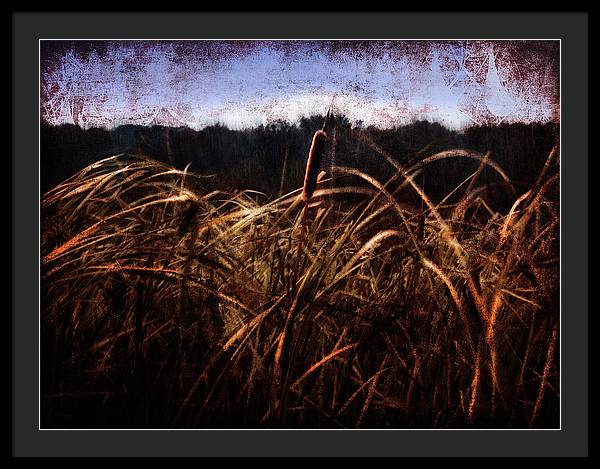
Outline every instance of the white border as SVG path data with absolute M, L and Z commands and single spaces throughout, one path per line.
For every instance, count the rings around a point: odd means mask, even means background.
M 350 41 L 411 42 L 415 41 L 430 42 L 486 41 L 490 42 L 501 41 L 505 42 L 518 41 L 526 42 L 537 41 L 559 41 L 559 47 L 559 211 L 559 364 L 559 428 L 430 428 L 369 428 L 365 429 L 349 428 L 340 429 L 334 428 L 283 428 L 279 429 L 263 428 L 122 428 L 41 428 L 41 421 L 41 241 L 41 207 L 38 203 L 38 277 L 40 284 L 38 291 L 38 431 L 241 431 L 370 431 L 522 431 L 562 431 L 562 315 L 562 250 L 562 211 L 560 202 L 562 194 L 562 45 L 562 39 L 547 39 L 530 38 L 526 39 L 502 38 L 497 39 L 461 38 L 444 38 L 428 39 L 424 38 L 400 39 L 395 38 L 391 39 L 381 38 L 374 39 L 358 38 L 345 39 L 341 38 L 312 38 L 308 39 L 294 38 L 279 39 L 275 38 L 259 39 L 255 38 L 233 39 L 222 38 L 216 39 L 183 39 L 179 38 L 171 39 L 164 38 L 158 39 L 129 38 L 123 39 L 95 39 L 85 38 L 69 39 L 56 38 L 48 39 L 38 38 L 38 200 L 41 200 L 41 41 L 102 42 L 114 42 L 118 41 L 129 42 L 219 42 L 223 41 L 238 42 L 260 41 L 267 42 Z

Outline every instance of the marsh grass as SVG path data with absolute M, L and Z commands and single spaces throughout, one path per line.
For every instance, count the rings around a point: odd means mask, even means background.
M 553 150 L 535 185 L 525 194 L 515 194 L 511 211 L 500 214 L 484 199 L 485 188 L 478 180 L 484 166 L 492 167 L 503 185 L 511 182 L 490 156 L 461 151 L 429 155 L 406 169 L 373 143 L 373 149 L 396 173 L 390 181 L 382 181 L 354 168 L 333 166 L 317 179 L 318 167 L 310 168 L 309 197 L 305 187 L 270 201 L 253 191 L 223 192 L 217 179 L 174 169 L 145 157 L 123 154 L 95 163 L 45 194 L 42 200 L 42 427 L 205 428 L 358 428 L 557 427 L 559 410 L 558 329 L 558 152 Z M 417 182 L 422 167 L 450 158 L 478 160 L 478 167 L 445 199 L 433 202 Z M 406 203 L 407 194 L 422 201 L 419 205 Z

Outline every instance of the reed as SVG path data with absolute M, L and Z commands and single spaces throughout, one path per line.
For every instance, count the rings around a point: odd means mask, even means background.
M 558 422 L 559 374 L 554 354 L 558 345 L 558 208 L 554 198 L 558 187 L 554 151 L 535 185 L 510 201 L 506 213 L 493 208 L 477 178 L 485 165 L 508 187 L 507 174 L 488 156 L 459 152 L 425 155 L 419 164 L 403 166 L 385 151 L 380 161 L 395 170 L 392 179 L 381 181 L 366 171 L 336 165 L 327 170 L 338 176 L 335 187 L 319 187 L 326 176 L 319 172 L 328 138 L 323 128 L 313 135 L 302 187 L 271 201 L 249 191 L 227 192 L 213 179 L 130 155 L 119 155 L 94 164 L 48 192 L 42 199 L 42 423 L 44 427 L 139 427 L 224 428 L 247 427 L 324 428 L 409 428 L 556 427 Z M 449 158 L 475 160 L 479 166 L 444 200 L 435 202 L 417 182 L 420 170 Z M 422 202 L 407 203 L 409 194 Z
M 321 163 L 325 149 L 327 138 L 327 134 L 322 130 L 318 130 L 314 134 L 309 152 L 303 186 L 302 193 L 302 199 L 306 205 L 309 203 L 317 186 L 318 178 Z

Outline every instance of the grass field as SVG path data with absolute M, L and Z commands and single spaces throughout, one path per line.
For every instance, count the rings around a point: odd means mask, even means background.
M 179 428 L 556 428 L 559 424 L 559 148 L 552 150 L 534 185 L 522 194 L 515 191 L 503 170 L 490 157 L 460 150 L 437 153 L 407 167 L 373 144 L 373 150 L 395 173 L 385 182 L 352 167 L 329 167 L 316 183 L 316 171 L 309 172 L 314 194 L 304 187 L 273 200 L 251 191 L 223 192 L 218 179 L 176 169 L 142 156 L 123 154 L 93 164 L 46 193 L 41 201 L 42 313 L 42 427 Z M 463 182 L 441 200 L 429 199 L 419 177 L 423 168 L 451 158 L 476 161 L 475 170 L 465 171 Z M 498 210 L 486 196 L 488 190 L 479 178 L 486 167 L 511 194 L 510 210 Z

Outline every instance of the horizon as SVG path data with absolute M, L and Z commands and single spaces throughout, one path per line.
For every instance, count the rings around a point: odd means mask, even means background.
M 251 127 L 237 128 L 231 128 L 225 123 L 219 121 L 211 123 L 201 128 L 193 128 L 186 125 L 179 125 L 175 126 L 160 124 L 147 125 L 136 123 L 126 123 L 108 127 L 96 126 L 84 127 L 79 124 L 67 123 L 51 124 L 43 118 L 40 118 L 40 124 L 50 128 L 67 127 L 75 127 L 83 131 L 98 130 L 109 132 L 116 130 L 122 127 L 136 127 L 150 129 L 155 127 L 169 129 L 184 129 L 195 132 L 201 132 L 204 130 L 216 127 L 222 127 L 229 131 L 236 132 L 249 132 L 261 128 L 267 129 L 271 127 L 276 127 L 282 123 L 290 127 L 300 128 L 303 119 L 312 120 L 318 118 L 323 118 L 323 116 L 318 114 L 314 114 L 309 116 L 304 116 L 293 122 L 282 120 L 275 120 L 265 123 L 261 123 Z M 388 127 L 366 126 L 362 125 L 364 129 L 375 128 L 380 131 L 392 131 L 413 126 L 418 124 L 437 125 L 450 132 L 461 134 L 470 129 L 479 128 L 497 128 L 515 126 L 545 126 L 549 125 L 560 126 L 560 122 L 551 121 L 543 122 L 539 121 L 527 122 L 503 122 L 499 124 L 482 123 L 480 124 L 472 123 L 460 128 L 454 128 L 448 127 L 441 122 L 422 119 L 417 119 L 412 121 Z M 352 128 L 358 128 L 362 124 L 353 123 L 348 120 Z M 335 117 L 347 118 L 346 116 L 337 114 Z
M 475 125 L 495 125 L 506 123 L 559 122 L 559 49 L 556 41 L 308 41 L 40 41 L 40 117 L 51 125 L 70 123 L 85 128 L 113 128 L 127 124 L 149 126 L 156 124 L 172 127 L 185 126 L 197 131 L 219 122 L 232 130 L 249 129 L 279 121 L 294 124 L 304 117 L 324 115 L 331 104 L 334 112 L 346 115 L 352 125 L 360 121 L 365 127 L 392 128 L 418 121 L 437 122 L 452 130 L 460 130 Z

